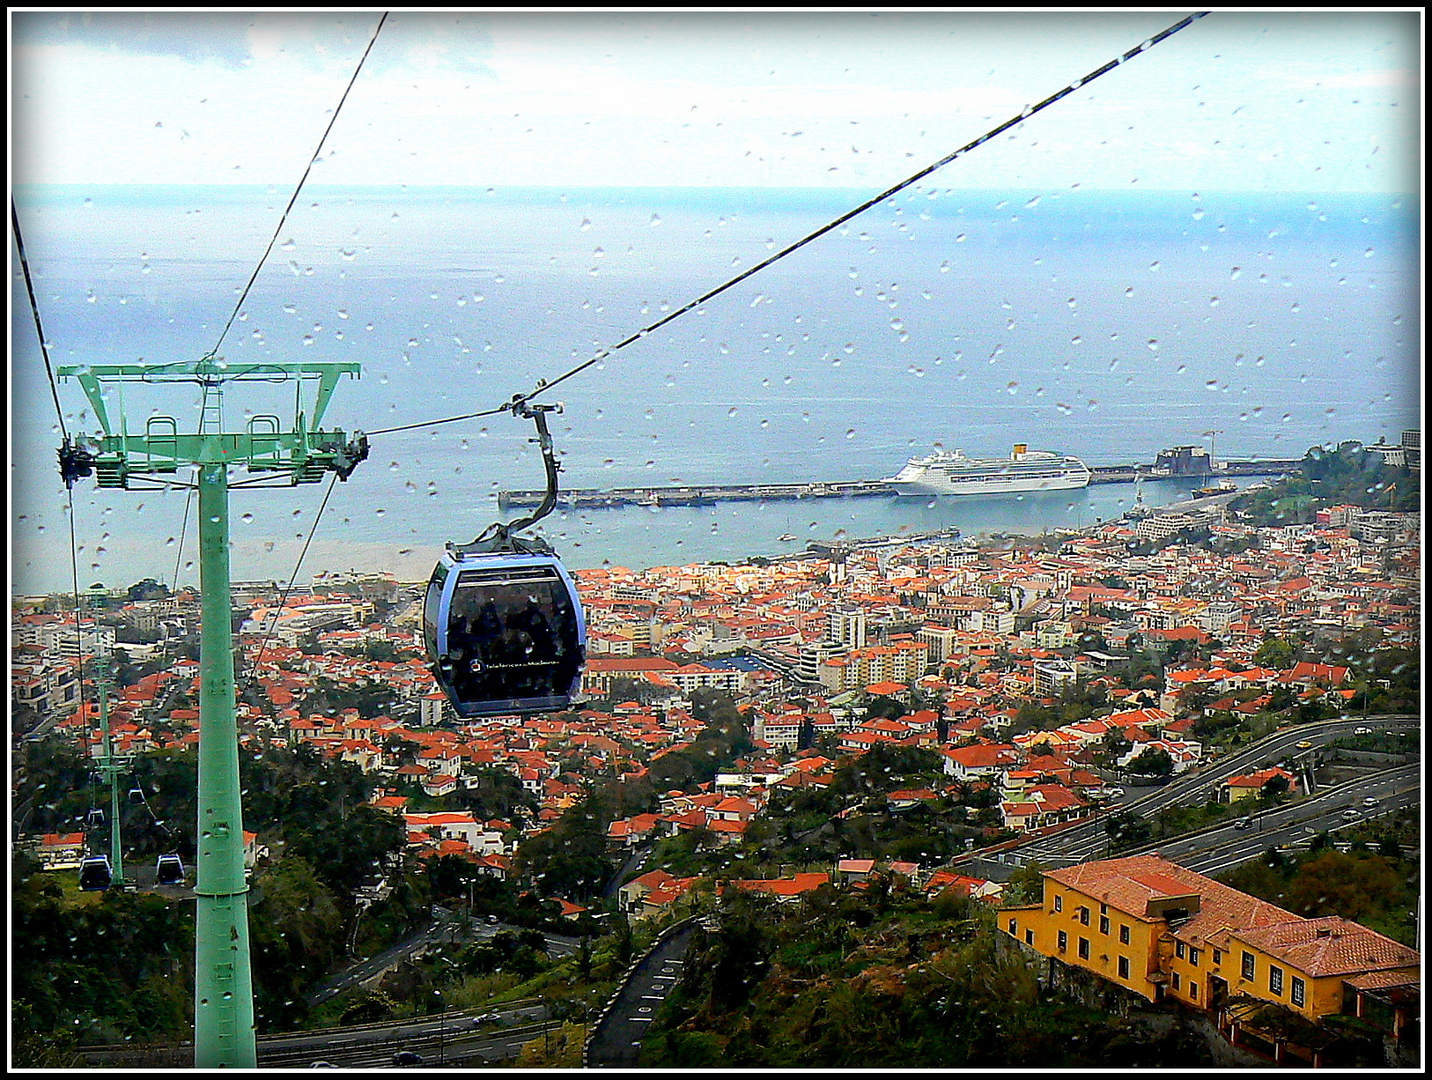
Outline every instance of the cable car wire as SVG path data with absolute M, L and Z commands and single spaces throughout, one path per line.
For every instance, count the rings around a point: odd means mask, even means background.
M 268 257 L 299 194 L 312 169 L 335 122 L 389 14 L 385 11 L 380 18 L 368 45 L 358 63 L 308 164 L 279 220 L 274 233 L 246 285 L 208 357 L 215 356 L 239 312 L 250 290 Z
M 10 201 L 10 213 L 16 246 L 31 310 L 54 403 L 62 435 L 67 444 L 69 439 L 45 336 L 41 322 L 41 318 L 33 287 L 32 278 L 25 249 L 15 201 L 12 194 Z
M 307 552 L 336 483 L 337 475 L 333 474 L 330 478 L 330 482 L 313 522 L 311 529 L 288 580 L 272 619 L 253 662 L 250 666 L 249 675 L 239 696 L 247 693 L 256 677 L 258 666 L 275 629 L 280 615 L 296 581 L 299 568 Z
M 540 380 L 533 391 L 515 394 L 511 400 L 489 411 L 367 432 L 370 436 L 453 422 L 512 410 L 586 370 L 621 349 L 639 340 L 768 267 L 883 201 L 905 189 L 975 148 L 994 138 L 1190 25 L 1209 12 L 1201 11 L 1188 16 L 1034 105 L 1030 106 L 967 144 L 876 195 L 683 306 L 610 346 L 551 380 Z

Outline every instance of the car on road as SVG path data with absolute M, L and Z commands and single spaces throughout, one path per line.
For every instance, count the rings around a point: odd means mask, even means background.
M 473 1026 L 481 1026 L 487 1024 L 497 1023 L 501 1021 L 501 1017 L 497 1013 L 489 1012 L 472 1017 Z
M 1372 734 L 1372 728 L 1363 726 L 1355 729 L 1354 734 L 1357 735 L 1363 735 Z
M 1362 800 L 1362 805 L 1365 807 L 1376 807 L 1379 803 L 1378 797 L 1369 795 Z
M 1312 748 L 1313 744 L 1310 740 L 1303 740 L 1296 743 L 1295 745 L 1297 749 L 1308 749 Z
M 405 1050 L 396 1052 L 393 1056 L 393 1064 L 396 1066 L 417 1066 L 423 1064 L 423 1058 L 418 1054 L 414 1052 Z
M 1341 817 L 1345 820 L 1354 820 L 1359 818 L 1362 816 L 1360 811 L 1355 808 L 1348 808 L 1342 812 Z
M 1238 830 L 1245 830 L 1251 827 L 1253 823 L 1252 818 L 1243 818 L 1234 823 L 1234 828 Z

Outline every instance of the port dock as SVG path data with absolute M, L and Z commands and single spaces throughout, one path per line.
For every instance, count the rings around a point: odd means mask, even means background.
M 896 491 L 882 480 L 860 480 L 777 484 L 735 484 L 652 486 L 605 489 L 568 489 L 558 492 L 557 506 L 574 509 L 597 509 L 638 505 L 652 507 L 708 506 L 731 501 L 778 501 L 843 498 L 896 497 Z M 1137 480 L 1187 479 L 1192 480 L 1241 476 L 1274 476 L 1296 471 L 1302 466 L 1299 459 L 1227 461 L 1215 469 L 1194 473 L 1172 472 L 1145 465 L 1091 466 L 1090 484 L 1111 483 L 1131 483 Z M 503 491 L 497 493 L 499 509 L 539 506 L 545 491 Z

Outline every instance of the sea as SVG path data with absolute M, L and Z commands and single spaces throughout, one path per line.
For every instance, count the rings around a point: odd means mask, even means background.
M 716 290 L 870 197 L 853 189 L 683 189 L 305 188 L 275 235 L 291 191 L 255 186 L 18 186 L 15 201 L 51 367 L 193 361 L 212 353 L 228 362 L 357 361 L 362 376 L 339 382 L 321 425 L 368 433 L 371 453 L 347 481 L 232 491 L 232 578 L 304 582 L 321 571 L 389 571 L 405 582 L 425 579 L 445 542 L 467 542 L 498 519 L 497 491 L 541 488 L 544 476 L 531 422 L 496 409 L 543 385 L 564 488 L 859 480 L 892 477 L 910 456 L 959 447 L 972 457 L 1006 457 L 1015 443 L 1078 455 L 1091 465 L 1150 463 L 1164 447 L 1200 445 L 1221 459 L 1284 459 L 1349 439 L 1395 442 L 1420 424 L 1420 206 L 1416 195 L 911 188 L 814 239 L 727 289 Z M 11 591 L 22 596 L 153 578 L 170 585 L 197 582 L 196 509 L 187 491 L 100 489 L 84 478 L 67 491 L 55 466 L 62 433 L 98 435 L 101 427 L 76 378 L 50 378 L 17 259 L 12 259 L 11 394 Z M 570 566 L 638 568 L 786 554 L 811 542 L 958 529 L 967 537 L 1085 527 L 1121 516 L 1135 501 L 1130 483 L 1001 498 L 873 498 L 557 511 L 538 526 Z M 194 384 L 124 383 L 105 391 L 109 424 L 137 434 L 158 417 L 196 431 L 202 394 Z M 311 385 L 231 380 L 222 389 L 224 430 L 239 430 L 254 416 L 313 416 Z M 1187 496 L 1189 482 L 1144 482 L 1141 500 L 1153 508 Z M 703 295 L 709 298 L 663 325 L 654 325 Z

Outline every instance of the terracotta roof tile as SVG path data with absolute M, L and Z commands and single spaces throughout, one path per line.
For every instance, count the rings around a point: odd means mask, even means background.
M 1286 961 L 1290 966 L 1316 977 L 1340 975 L 1418 966 L 1420 962 L 1419 952 L 1356 923 L 1336 916 L 1279 923 L 1243 931 L 1238 935 L 1242 940 Z
M 1046 873 L 1047 877 L 1139 918 L 1146 917 L 1150 900 L 1195 894 L 1200 897 L 1199 910 L 1176 929 L 1176 937 L 1195 944 L 1225 940 L 1227 931 L 1234 928 L 1243 938 L 1251 928 L 1297 920 L 1294 914 L 1155 855 L 1144 855 L 1087 863 Z

